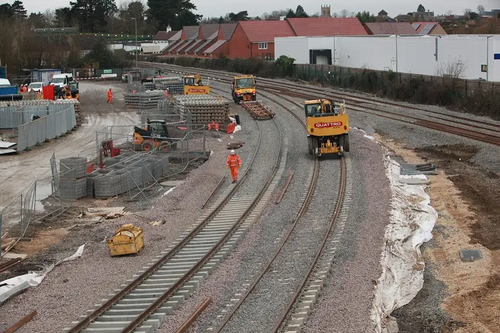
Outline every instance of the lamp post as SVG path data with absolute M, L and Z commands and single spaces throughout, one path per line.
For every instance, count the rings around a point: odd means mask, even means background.
M 135 63 L 136 69 L 138 66 L 137 64 L 138 60 L 138 51 L 137 46 L 138 48 L 137 35 L 137 19 L 135 18 L 131 18 L 134 20 L 135 24 Z

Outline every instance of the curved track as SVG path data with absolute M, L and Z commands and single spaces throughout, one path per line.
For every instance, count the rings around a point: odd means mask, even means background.
M 340 214 L 346 192 L 346 160 L 342 157 L 340 164 L 339 185 L 333 212 L 326 226 L 322 225 L 324 231 L 320 238 L 316 237 L 314 243 L 319 243 L 320 245 L 315 252 L 303 279 L 297 287 L 289 301 L 270 332 L 279 332 L 283 330 L 287 332 L 299 331 L 301 326 L 305 323 L 312 308 L 322 289 L 325 280 L 331 267 L 335 250 L 327 251 L 329 239 L 333 237 L 332 232 Z M 290 228 L 280 243 L 274 254 L 238 301 L 224 319 L 213 332 L 218 333 L 226 331 L 233 333 L 235 326 L 227 328 L 244 303 L 248 301 L 252 294 L 256 292 L 265 277 L 271 274 L 270 269 L 276 262 L 278 257 L 286 253 L 288 247 L 293 247 L 294 238 L 300 237 L 304 229 L 304 224 L 309 224 L 311 217 L 315 216 L 315 210 L 309 207 L 314 197 L 320 206 L 327 193 L 317 190 L 317 184 L 320 177 L 320 165 L 319 160 L 315 159 L 311 181 L 301 207 Z M 277 100 L 266 94 L 266 98 L 277 104 L 292 115 L 305 127 L 303 120 L 296 114 Z M 294 271 L 293 262 L 290 267 L 280 267 L 285 271 Z M 332 175 L 327 175 L 323 181 L 327 181 Z M 325 168 L 324 172 L 331 170 L 331 168 Z M 249 310 L 243 312 L 246 317 Z M 297 103 L 285 98 L 288 102 Z M 333 243 L 335 247 L 338 240 Z M 339 232 L 336 237 L 340 237 Z M 295 278 L 291 275 L 290 279 Z M 323 161 L 327 163 L 332 161 Z M 329 192 L 330 188 L 325 191 Z
M 226 194 L 214 204 L 215 208 L 200 219 L 191 230 L 182 235 L 177 244 L 167 249 L 153 262 L 147 265 L 119 290 L 96 307 L 65 331 L 73 333 L 80 332 L 150 332 L 157 328 L 169 313 L 173 312 L 197 287 L 233 249 L 251 223 L 256 220 L 264 208 L 280 178 L 275 176 L 280 167 L 283 150 L 283 139 L 278 124 L 273 121 L 277 128 L 274 132 L 278 134 L 279 149 L 264 185 L 258 193 L 252 193 L 245 185 L 252 176 L 251 170 L 260 152 L 268 148 L 265 142 L 261 142 L 262 132 L 259 125 L 258 147 L 247 165 L 247 170 L 236 185 L 230 185 Z
M 438 112 L 388 101 L 382 101 L 367 97 L 362 98 L 346 93 L 341 94 L 321 89 L 320 92 L 315 88 L 293 83 L 286 83 L 270 79 L 258 78 L 258 85 L 261 89 L 272 93 L 307 99 L 327 98 L 337 102 L 347 101 L 349 110 L 361 112 L 392 120 L 456 135 L 478 141 L 500 146 L 500 136 L 497 135 L 500 125 L 492 122 L 468 119 L 470 118 L 455 115 L 451 116 Z M 193 68 L 187 68 L 192 71 L 197 71 L 204 75 L 207 75 L 223 82 L 229 82 L 233 74 L 217 71 Z M 141 62 L 141 66 L 152 68 L 158 68 L 178 73 L 187 69 L 180 66 L 159 63 Z M 414 116 L 400 112 L 389 111 L 383 108 L 385 106 L 390 106 L 419 111 L 422 115 Z

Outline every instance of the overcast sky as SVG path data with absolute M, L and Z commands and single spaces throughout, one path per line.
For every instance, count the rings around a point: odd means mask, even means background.
M 333 1 L 317 0 L 304 0 L 297 2 L 293 2 L 289 0 L 254 0 L 245 2 L 232 0 L 191 0 L 197 7 L 197 13 L 207 17 L 219 17 L 231 12 L 238 12 L 246 9 L 251 17 L 259 16 L 266 12 L 271 12 L 275 10 L 290 8 L 296 9 L 297 5 L 302 5 L 307 13 L 312 14 L 319 12 L 322 4 L 327 4 L 331 5 L 331 12 L 338 12 L 344 9 L 357 12 L 363 10 L 367 10 L 373 13 L 377 13 L 382 9 L 386 10 L 391 17 L 417 10 L 420 1 L 426 9 L 433 11 L 437 14 L 443 14 L 450 10 L 457 14 L 462 14 L 465 8 L 469 8 L 475 10 L 480 3 L 487 10 L 494 8 L 500 8 L 500 0 L 476 0 L 477 2 L 469 0 L 443 0 L 437 1 L 419 0 L 415 1 L 411 0 L 380 0 L 376 1 L 370 0 L 351 0 L 347 2 L 338 0 Z M 61 7 L 69 6 L 69 0 L 52 0 L 47 2 L 38 0 L 24 0 L 23 2 L 28 12 L 43 12 L 49 8 L 53 9 Z M 12 3 L 13 1 L 0 0 L 0 3 L 8 2 Z M 125 1 L 119 0 L 114 0 L 119 4 Z

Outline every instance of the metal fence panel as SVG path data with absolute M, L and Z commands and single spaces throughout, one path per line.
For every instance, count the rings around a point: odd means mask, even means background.
M 62 129 L 62 121 L 61 117 L 56 117 L 58 116 L 54 115 L 54 122 L 56 126 L 56 137 L 61 136 L 63 132 Z
M 73 106 L 66 107 L 66 109 L 58 112 L 47 115 L 29 123 L 18 126 L 18 140 L 17 149 L 21 151 L 40 143 L 44 142 L 47 139 L 52 139 L 65 133 L 66 133 L 76 126 L 76 118 L 74 108 Z
M 56 127 L 55 122 L 53 118 L 54 116 L 52 115 L 47 117 L 46 126 L 46 138 L 49 139 L 54 139 L 56 136 Z
M 13 118 L 14 112 L 16 108 L 11 106 L 9 107 L 1 107 L 0 110 L 0 129 L 7 129 L 17 127 L 15 126 L 14 125 L 14 120 Z

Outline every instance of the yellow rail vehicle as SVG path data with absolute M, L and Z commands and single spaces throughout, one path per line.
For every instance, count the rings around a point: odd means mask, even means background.
M 201 77 L 199 74 L 195 74 L 197 75 L 188 75 L 184 76 L 184 95 L 201 95 L 205 94 L 206 95 L 210 94 L 210 90 L 209 85 L 203 85 Z
M 332 101 L 324 99 L 313 100 L 305 101 L 305 107 L 306 123 L 308 135 L 308 146 L 309 154 L 314 157 L 318 157 L 324 154 L 337 154 L 341 155 L 345 152 L 349 152 L 349 118 L 345 111 L 345 104 L 340 104 L 337 108 Z
M 231 93 L 234 102 L 238 104 L 242 101 L 256 101 L 256 81 L 253 75 L 243 75 L 241 76 L 235 76 L 232 83 L 232 89 Z

